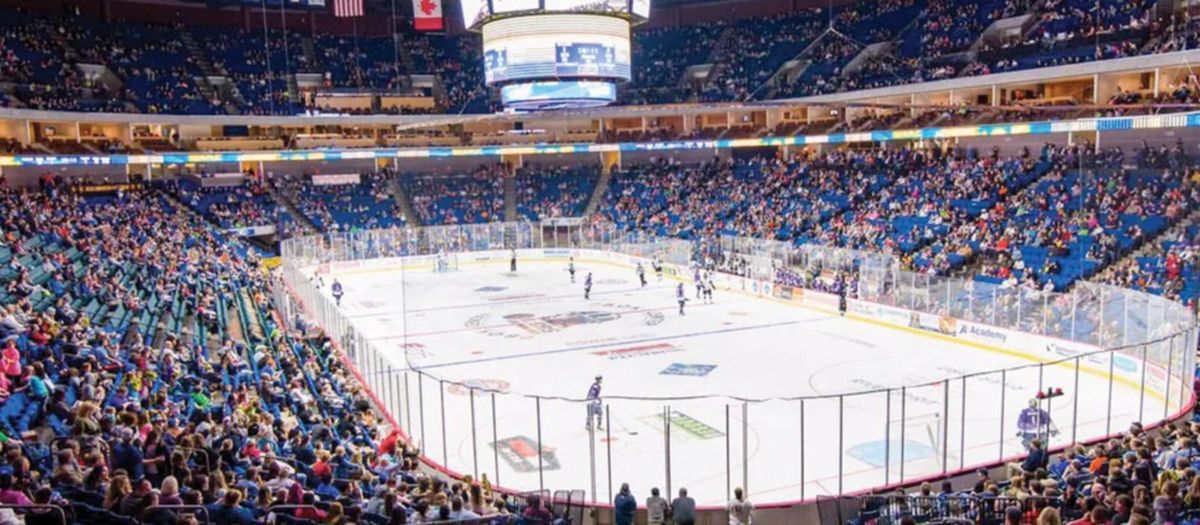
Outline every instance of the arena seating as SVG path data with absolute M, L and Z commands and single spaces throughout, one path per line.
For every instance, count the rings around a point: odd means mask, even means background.
M 544 169 L 522 170 L 516 175 L 517 207 L 518 214 L 527 220 L 534 221 L 550 218 L 582 216 L 586 205 L 595 188 L 599 175 L 599 168 L 587 168 L 565 169 L 550 170 Z
M 333 352 L 329 341 L 310 326 L 280 317 L 270 302 L 268 282 L 253 254 L 246 255 L 198 216 L 180 212 L 155 192 L 80 198 L 50 186 L 39 192 L 0 191 L 5 239 L 0 251 L 4 266 L 0 332 L 6 364 L 0 387 L 0 429 L 6 442 L 0 477 L 6 504 L 54 503 L 68 510 L 68 523 L 171 523 L 194 516 L 231 523 L 404 523 L 405 513 L 429 514 L 428 505 L 408 503 L 410 493 L 440 492 L 448 486 L 416 468 L 416 454 L 373 416 L 363 389 Z M 521 512 L 485 485 L 455 487 L 454 513 L 441 519 Z M 40 517 L 34 510 L 26 524 Z
M 296 181 L 285 194 L 302 214 L 321 231 L 347 231 L 353 229 L 387 228 L 404 225 L 404 218 L 388 188 L 391 174 L 367 174 L 359 184 L 316 185 L 309 181 Z
M 503 220 L 504 212 L 503 180 L 496 166 L 482 166 L 472 173 L 447 176 L 436 176 L 412 174 L 404 174 L 400 180 L 422 224 L 427 225 L 483 223 Z
M 635 79 L 620 97 L 627 104 L 744 100 L 807 95 L 1194 48 L 1193 18 L 1155 19 L 1152 0 L 1102 0 L 1098 5 L 1090 0 L 1027 1 L 895 0 L 836 7 L 832 21 L 837 33 L 825 33 L 830 13 L 816 8 L 762 17 L 638 30 L 635 34 L 634 55 Z M 396 36 L 311 35 L 273 30 L 266 33 L 202 25 L 159 25 L 125 21 L 110 23 L 84 15 L 50 15 L 39 12 L 4 10 L 0 22 L 5 48 L 0 74 L 16 86 L 0 103 L 48 109 L 119 112 L 293 114 L 304 108 L 298 99 L 289 96 L 288 76 L 297 73 L 324 74 L 326 87 L 391 92 L 402 88 L 404 74 L 435 74 L 446 88 L 439 101 L 446 111 L 474 113 L 496 109 L 483 85 L 480 60 L 463 58 L 479 56 L 478 36 L 421 35 L 405 29 Z M 993 20 L 1026 15 L 1036 20 L 1021 36 L 1001 41 L 980 40 Z M 104 65 L 120 79 L 119 88 L 83 74 L 75 63 Z M 236 94 L 222 95 L 200 78 L 206 76 L 226 77 L 236 89 Z M 687 67 L 712 63 L 711 75 L 694 83 L 683 80 Z M 791 76 L 775 74 L 792 59 L 803 63 Z M 852 69 L 846 66 L 874 43 L 887 43 L 884 49 L 869 51 Z
M 0 430 L 8 443 L 0 468 L 0 493 L 15 487 L 14 501 L 62 501 L 40 490 L 45 479 L 74 512 L 73 523 L 159 523 L 143 513 L 149 505 L 173 502 L 203 505 L 213 514 L 238 510 L 246 522 L 308 520 L 340 512 L 374 523 L 397 523 L 396 513 L 425 513 L 403 497 L 415 491 L 445 490 L 414 465 L 415 455 L 374 419 L 360 386 L 315 329 L 274 310 L 267 276 L 257 270 L 258 254 L 220 230 L 287 218 L 264 185 L 252 182 L 236 188 L 206 189 L 192 179 L 114 195 L 81 197 L 51 183 L 36 191 L 0 190 L 0 283 L 0 331 L 6 366 L 0 376 Z M 1183 299 L 1200 291 L 1195 249 L 1200 241 L 1200 224 L 1180 222 L 1200 205 L 1200 185 L 1189 177 L 1190 157 L 1177 148 L 1143 148 L 1127 158 L 1114 148 L 1098 153 L 1083 145 L 1067 148 L 1051 146 L 1013 156 L 954 149 L 809 152 L 788 162 L 762 158 L 679 165 L 666 160 L 630 166 L 614 174 L 597 213 L 625 227 L 694 239 L 733 234 L 873 249 L 901 255 L 906 267 L 939 274 L 980 272 L 979 282 L 1019 281 L 1062 289 L 1154 239 L 1147 253 L 1107 271 L 1107 281 Z M 973 509 L 983 497 L 1036 515 L 1052 499 L 1061 514 L 1075 519 L 1091 509 L 1062 493 L 1086 494 L 1113 469 L 1129 470 L 1127 488 L 1107 478 L 1107 489 L 1132 495 L 1148 468 L 1177 474 L 1191 463 L 1194 429 L 1179 425 L 1145 441 L 1135 431 L 1092 448 L 1073 449 L 1014 478 L 991 478 L 964 492 L 922 486 L 912 494 L 864 500 L 864 514 L 939 515 L 953 512 L 936 501 L 958 501 Z M 307 179 L 275 179 L 272 189 L 322 231 L 401 226 L 386 174 L 367 174 L 359 185 L 320 186 Z M 456 176 L 404 175 L 398 178 L 424 224 L 446 224 L 496 220 L 502 215 L 504 179 L 495 165 Z M 531 219 L 579 214 L 598 177 L 598 170 L 525 167 L 515 178 L 517 213 Z M 468 483 L 452 491 L 476 514 L 520 513 L 519 502 L 495 497 Z M 1132 451 L 1136 459 L 1115 467 L 1096 458 L 1121 457 Z M 1177 497 L 1162 483 L 1151 495 Z M 1002 267 L 1010 273 L 998 281 L 992 269 Z M 163 191 L 193 211 L 178 209 Z M 781 273 L 780 281 L 803 282 Z M 1178 233 L 1155 238 L 1170 227 Z M 1131 160 L 1142 168 L 1121 167 Z
M 267 190 L 266 186 L 251 180 L 234 187 L 204 188 L 194 180 L 184 179 L 164 188 L 184 204 L 222 228 L 238 228 L 263 225 L 277 225 L 284 220 L 287 212 L 279 208 Z
M 67 183 L 51 170 L 22 190 L 0 183 L 0 525 L 60 523 L 42 510 L 5 508 L 49 503 L 67 510 L 63 525 L 209 523 L 284 525 L 350 524 L 581 525 L 553 519 L 551 505 L 493 490 L 487 478 L 460 480 L 422 464 L 419 450 L 379 417 L 348 356 L 311 321 L 278 303 L 289 286 L 270 270 L 271 246 L 236 238 L 233 229 L 273 224 L 278 239 L 374 229 L 576 217 L 712 247 L 722 235 L 868 250 L 893 256 L 906 271 L 971 280 L 930 312 L 964 301 L 997 311 L 996 290 L 1080 292 L 1088 280 L 1141 290 L 1197 307 L 1200 289 L 1200 152 L 1178 143 L 1096 150 L 1077 132 L 1072 144 L 1002 152 L 982 137 L 934 144 L 835 144 L 768 152 L 746 148 L 700 164 L 623 148 L 625 165 L 608 175 L 597 165 L 539 166 L 533 154 L 519 170 L 492 163 L 465 170 L 457 150 L 439 172 L 367 172 L 357 184 L 327 184 L 312 175 L 253 176 L 233 186 L 205 187 L 206 173 L 164 176 L 148 184 L 130 169 L 129 185 L 108 185 L 111 171 Z M 1200 47 L 1199 23 L 1157 0 L 885 0 L 634 31 L 634 78 L 620 93 L 621 104 L 745 101 L 808 96 Z M 44 110 L 194 114 L 292 115 L 304 111 L 297 73 L 323 79 L 320 89 L 379 94 L 410 89 L 410 75 L 432 76 L 437 108 L 383 107 L 381 113 L 484 113 L 500 109 L 482 80 L 479 36 L 403 31 L 393 36 L 240 29 L 191 21 L 157 24 L 65 11 L 0 7 L 0 106 Z M 1011 466 L 983 470 L 965 491 L 933 481 L 887 493 L 824 499 L 843 509 L 861 503 L 852 525 L 975 523 L 982 525 L 1200 525 L 1200 423 L 1200 417 L 1148 433 L 1136 424 L 1091 446 L 1073 445 L 1053 457 L 1035 451 Z M 1119 86 L 1100 110 L 1066 96 L 1050 105 L 1034 90 L 1011 94 L 1012 104 L 994 108 L 902 106 L 846 107 L 853 119 L 784 115 L 773 134 L 835 133 L 1158 112 L 1152 103 L 1200 104 L 1195 76 L 1172 79 L 1164 92 Z M 115 131 L 82 124 L 72 137 L 32 119 L 6 132 L 29 140 L 0 139 L 0 153 L 95 155 L 180 150 L 203 130 L 150 123 Z M 324 132 L 271 123 L 270 140 L 295 148 L 467 142 L 484 149 L 516 135 L 459 126 L 423 136 L 406 127 Z M 654 117 L 615 119 L 579 135 L 602 142 L 751 137 L 768 132 L 766 123 L 730 112 L 720 124 L 688 120 L 688 133 Z M 858 294 L 853 271 L 832 283 L 773 266 L 776 284 Z M 1062 301 L 1031 325 L 1050 337 L 1078 328 Z M 982 38 L 994 21 L 1029 16 L 1016 34 Z M 1077 319 L 1083 334 L 1107 329 L 1097 319 Z M 520 126 L 530 144 L 551 133 Z M 743 273 L 746 265 L 726 259 L 722 270 Z M 711 66 L 708 76 L 688 77 L 692 66 Z
M 687 67 L 706 63 L 726 26 L 723 22 L 675 27 L 664 27 L 635 32 L 633 41 L 632 60 L 640 66 L 635 67 L 631 87 L 624 94 L 625 99 L 631 103 L 658 103 L 684 101 L 690 96 L 691 88 L 680 88 Z

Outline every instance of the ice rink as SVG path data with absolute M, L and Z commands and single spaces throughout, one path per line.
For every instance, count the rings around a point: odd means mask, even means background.
M 462 474 L 487 474 L 492 481 L 511 489 L 585 490 L 608 501 L 611 488 L 628 481 L 640 500 L 654 487 L 687 487 L 702 505 L 726 501 L 728 487 L 747 485 L 751 499 L 760 503 L 810 498 L 930 476 L 1018 454 L 1022 445 L 1015 435 L 1015 419 L 1041 385 L 1063 387 L 1066 393 L 1049 407 L 1060 432 L 1054 446 L 1123 430 L 1148 406 L 1163 406 L 1162 396 L 1145 395 L 1130 381 L 1111 381 L 1107 372 L 1073 365 L 1037 366 L 1040 358 L 813 309 L 740 291 L 717 290 L 712 304 L 703 304 L 688 278 L 686 315 L 679 315 L 673 277 L 658 280 L 647 266 L 648 285 L 641 286 L 633 267 L 609 261 L 579 260 L 573 284 L 565 260 L 521 260 L 517 273 L 509 273 L 507 260 L 471 261 L 448 273 L 393 267 L 341 270 L 324 277 L 326 293 L 333 277 L 344 285 L 341 308 L 357 331 L 390 361 L 386 388 L 378 394 L 430 459 Z M 596 375 L 601 375 L 610 425 L 593 433 L 586 428 L 585 394 Z M 944 379 L 1015 367 L 1022 369 L 970 379 Z M 591 272 L 594 284 L 590 299 L 584 299 L 583 282 Z

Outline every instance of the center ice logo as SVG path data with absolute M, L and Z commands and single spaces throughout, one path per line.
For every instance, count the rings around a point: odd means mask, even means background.
M 613 312 L 591 311 L 577 311 L 546 316 L 539 316 L 527 313 L 510 314 L 503 317 L 509 323 L 532 334 L 554 332 L 563 330 L 574 326 L 605 323 L 618 319 L 620 314 Z

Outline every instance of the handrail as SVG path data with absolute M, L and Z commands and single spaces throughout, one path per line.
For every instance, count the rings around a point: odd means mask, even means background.
M 46 509 L 55 511 L 58 515 L 63 525 L 67 525 L 68 522 L 66 510 L 60 505 L 48 504 L 40 504 L 32 503 L 30 504 L 0 504 L 0 509 L 12 509 L 16 511 L 25 510 L 29 510 Z
M 204 515 L 203 523 L 211 523 L 209 511 L 207 507 L 203 505 L 190 505 L 182 504 L 180 505 L 152 505 L 144 509 L 139 515 L 139 521 L 144 521 L 144 519 L 152 510 L 197 510 Z
M 190 454 L 195 453 L 201 453 L 204 459 L 206 473 L 210 473 L 214 471 L 210 455 L 209 455 L 207 450 L 201 448 L 182 446 L 176 446 L 174 450 L 184 451 Z

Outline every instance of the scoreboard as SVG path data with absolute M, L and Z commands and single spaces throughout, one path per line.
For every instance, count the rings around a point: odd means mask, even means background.
M 564 77 L 581 77 L 627 81 L 631 75 L 630 31 L 628 22 L 615 17 L 585 14 L 546 14 L 537 16 L 505 18 L 491 22 L 483 27 L 483 46 L 485 81 L 490 84 L 515 80 L 538 79 L 560 79 Z
M 520 109 L 544 109 L 554 107 L 586 107 L 608 104 L 615 100 L 617 83 L 631 80 L 631 26 L 645 20 L 650 11 L 650 0 L 462 0 L 464 24 L 482 33 L 482 55 L 485 83 L 500 90 L 505 107 Z

